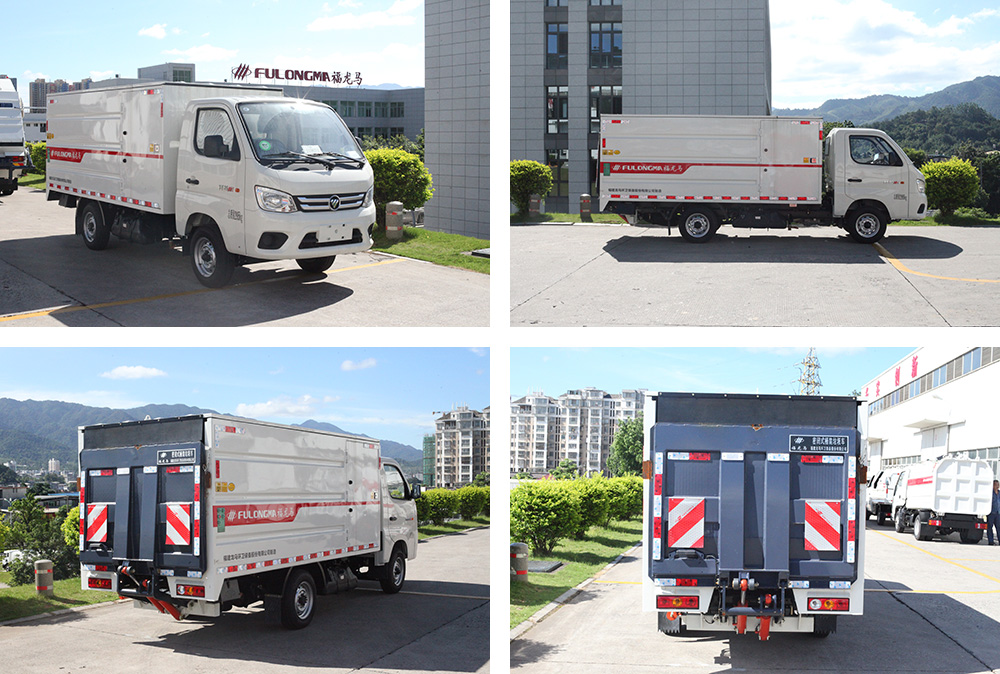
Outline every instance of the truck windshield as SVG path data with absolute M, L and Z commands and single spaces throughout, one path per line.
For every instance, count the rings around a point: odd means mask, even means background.
M 239 111 L 249 135 L 255 156 L 261 163 L 272 164 L 279 161 L 322 160 L 317 162 L 328 166 L 342 160 L 354 165 L 364 162 L 364 156 L 351 132 L 337 114 L 328 106 L 295 100 L 241 103 Z

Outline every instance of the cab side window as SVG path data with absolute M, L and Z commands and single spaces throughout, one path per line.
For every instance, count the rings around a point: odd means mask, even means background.
M 195 130 L 195 149 L 198 154 L 207 157 L 231 160 L 240 160 L 240 153 L 236 142 L 234 129 L 226 111 L 221 109 L 203 109 L 198 111 Z
M 401 500 L 406 498 L 406 490 L 405 481 L 399 470 L 394 466 L 384 465 L 384 469 L 386 480 L 386 487 L 389 494 L 392 498 Z
M 875 136 L 852 136 L 850 138 L 850 150 L 852 159 L 858 164 L 888 166 L 902 166 L 902 161 L 884 140 Z

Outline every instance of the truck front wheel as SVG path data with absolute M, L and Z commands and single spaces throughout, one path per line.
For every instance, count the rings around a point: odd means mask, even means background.
M 283 626 L 289 629 L 300 629 L 308 626 L 313 617 L 316 600 L 316 590 L 315 583 L 310 573 L 303 569 L 297 569 L 292 571 L 286 582 L 281 601 L 281 621 Z
M 897 533 L 903 533 L 905 529 L 905 513 L 903 508 L 899 508 L 896 512 L 894 519 L 894 528 Z
M 235 267 L 235 258 L 226 248 L 221 235 L 214 226 L 204 226 L 195 231 L 192 237 L 190 247 L 192 258 L 192 266 L 196 276 L 201 283 L 207 287 L 218 288 L 225 286 L 230 280 Z
M 381 587 L 385 593 L 392 594 L 399 592 L 401 589 L 405 580 L 406 562 L 406 558 L 401 547 L 398 546 L 394 548 L 387 564 L 383 567 L 379 578 Z
M 297 259 L 296 262 L 301 269 L 308 273 L 321 273 L 327 271 L 333 264 L 335 260 L 335 256 L 328 256 L 328 257 Z
M 714 235 L 720 225 L 717 215 L 711 209 L 698 207 L 686 210 L 680 217 L 678 228 L 683 238 L 689 242 L 702 243 L 709 241 Z
M 105 220 L 102 209 L 96 202 L 88 202 L 78 211 L 85 244 L 90 250 L 102 250 L 107 247 L 111 231 Z
M 850 212 L 845 218 L 845 228 L 849 234 L 858 243 L 874 243 L 880 240 L 885 235 L 887 228 L 887 218 L 880 210 L 872 208 L 863 208 Z

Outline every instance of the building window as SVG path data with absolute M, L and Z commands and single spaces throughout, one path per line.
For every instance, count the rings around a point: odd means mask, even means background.
M 339 101 L 336 108 L 341 117 L 355 117 L 355 102 L 351 101 Z
M 566 23 L 548 23 L 546 26 L 546 69 L 566 69 L 568 58 L 568 27 Z
M 377 118 L 389 118 L 389 102 L 374 102 L 374 116 Z
M 400 127 L 391 127 L 389 131 L 390 131 L 390 136 L 404 136 L 405 132 L 404 128 Z
M 192 83 L 192 72 L 187 70 L 172 70 L 172 81 L 177 82 L 183 82 Z
M 401 118 L 405 116 L 404 111 L 404 102 L 391 102 L 390 105 L 390 118 Z
M 372 102 L 367 101 L 363 101 L 357 103 L 357 117 L 373 117 L 373 106 Z
M 590 6 L 619 6 L 622 4 L 621 0 L 590 0 Z
M 606 114 L 622 114 L 622 88 L 619 84 L 614 86 L 592 86 L 590 90 L 590 101 L 591 133 L 600 133 L 600 117 Z
M 365 137 L 365 136 L 369 137 L 373 136 L 374 130 L 370 127 L 358 127 L 355 131 L 355 135 L 359 137 Z
M 547 97 L 547 116 L 548 120 L 547 133 L 551 134 L 568 133 L 568 86 L 549 86 L 546 93 Z
M 568 149 L 551 149 L 547 150 L 548 160 L 548 165 L 552 172 L 553 182 L 553 186 L 549 196 L 560 197 L 565 197 L 569 195 L 569 179 L 568 156 Z
M 590 23 L 590 68 L 607 68 L 622 67 L 622 30 L 621 23 Z
M 568 0 L 546 0 L 546 6 L 551 7 L 564 7 L 568 6 L 567 4 Z

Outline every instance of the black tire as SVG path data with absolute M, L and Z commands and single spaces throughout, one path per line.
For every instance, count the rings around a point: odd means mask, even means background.
M 971 530 L 966 530 L 960 531 L 960 541 L 964 544 L 978 544 L 983 539 L 983 530 L 979 529 L 973 529 Z
M 308 273 L 321 273 L 327 271 L 333 264 L 336 258 L 335 256 L 330 256 L 326 257 L 301 259 L 297 259 L 296 262 L 301 269 Z
M 887 229 L 888 219 L 882 211 L 876 208 L 862 208 L 849 212 L 845 218 L 845 228 L 849 234 L 856 242 L 869 244 L 874 243 L 883 238 Z
M 196 230 L 191 238 L 190 249 L 193 270 L 200 283 L 210 288 L 221 288 L 229 282 L 235 268 L 235 258 L 226 248 L 221 235 L 215 226 L 205 226 Z
M 97 202 L 87 202 L 78 211 L 84 241 L 87 247 L 92 250 L 104 250 L 108 244 L 111 232 L 110 225 L 107 224 L 102 210 Z
M 717 215 L 712 209 L 701 207 L 693 207 L 683 212 L 678 218 L 678 228 L 682 236 L 686 241 L 694 243 L 704 243 L 708 241 L 714 236 L 720 225 Z
M 300 629 L 309 625 L 314 615 L 317 595 L 314 579 L 310 573 L 303 569 L 293 569 L 287 578 L 281 599 L 281 624 L 288 629 Z
M 396 546 L 393 550 L 387 563 L 381 570 L 379 577 L 379 581 L 383 591 L 388 594 L 393 594 L 399 592 L 402 588 L 405 581 L 406 563 L 406 558 L 401 546 Z
M 885 526 L 886 521 L 888 516 L 887 512 L 884 509 L 880 509 L 877 515 L 877 524 L 880 526 Z
M 894 528 L 897 533 L 903 533 L 905 529 L 905 513 L 903 508 L 899 508 L 896 512 L 894 519 Z
M 922 520 L 922 516 L 919 512 L 914 518 L 913 527 L 913 534 L 915 539 L 921 541 L 931 540 L 934 534 L 934 527 L 930 526 L 926 521 Z
M 871 518 L 873 514 L 871 510 L 869 510 L 866 506 L 866 517 L 865 519 L 866 521 Z

